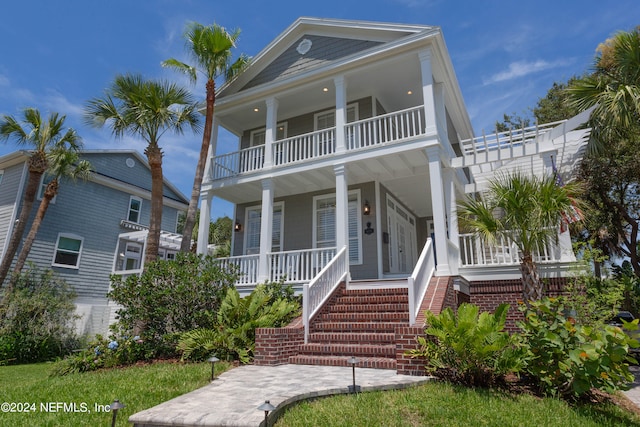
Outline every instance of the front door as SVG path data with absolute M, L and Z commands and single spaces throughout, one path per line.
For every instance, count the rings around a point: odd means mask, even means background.
M 414 267 L 416 260 L 416 235 L 415 218 L 405 209 L 389 196 L 387 196 L 387 205 L 388 227 L 390 237 L 389 242 L 389 265 L 390 273 L 395 274 L 410 274 Z

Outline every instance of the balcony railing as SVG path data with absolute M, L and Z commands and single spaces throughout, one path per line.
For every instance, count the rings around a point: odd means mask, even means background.
M 345 126 L 345 143 L 347 150 L 354 151 L 387 144 L 400 142 L 425 134 L 425 119 L 423 106 L 419 106 L 350 123 Z M 334 127 L 275 141 L 272 145 L 272 158 L 271 164 L 276 167 L 308 161 L 332 155 L 336 152 L 336 128 Z M 216 156 L 212 159 L 211 180 L 218 180 L 256 171 L 263 169 L 265 164 L 265 149 L 264 144 L 235 152 Z
M 345 135 L 347 143 L 348 150 L 356 150 L 373 146 L 401 141 L 425 134 L 425 129 L 424 108 L 421 106 L 412 108 L 378 116 L 368 119 L 362 120 L 347 124 L 345 128 Z
M 472 234 L 460 234 L 460 262 L 462 267 L 491 266 L 504 265 L 502 266 L 516 265 L 520 264 L 520 255 L 517 247 L 515 243 L 505 237 L 501 237 L 493 244 L 489 244 L 483 240 Z M 548 243 L 533 253 L 534 262 L 539 263 L 549 263 L 561 261 L 560 255 L 560 251 L 552 241 Z

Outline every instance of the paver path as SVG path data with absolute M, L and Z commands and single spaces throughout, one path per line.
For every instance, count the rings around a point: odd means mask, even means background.
M 267 400 L 280 411 L 292 403 L 312 397 L 348 393 L 348 386 L 352 384 L 352 367 L 337 367 L 298 365 L 263 366 L 247 365 L 225 372 L 208 385 L 131 416 L 128 420 L 138 427 L 173 426 L 223 426 L 252 427 L 259 426 L 264 420 L 264 413 L 256 408 Z M 429 381 L 428 377 L 397 375 L 394 370 L 356 368 L 356 383 L 364 391 L 398 389 L 420 384 Z

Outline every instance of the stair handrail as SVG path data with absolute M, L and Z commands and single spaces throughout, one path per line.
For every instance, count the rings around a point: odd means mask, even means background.
M 347 248 L 345 245 L 332 259 L 309 283 L 303 285 L 303 313 L 302 317 L 304 329 L 304 342 L 308 344 L 309 328 L 310 320 L 324 304 L 342 281 L 348 280 L 349 266 Z
M 411 275 L 408 279 L 409 320 L 411 326 L 416 323 L 417 313 L 425 296 L 430 281 L 435 271 L 435 260 L 432 239 L 428 238 L 423 249 L 416 265 Z

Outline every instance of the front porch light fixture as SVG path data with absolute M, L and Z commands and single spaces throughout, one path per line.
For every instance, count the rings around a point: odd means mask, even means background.
M 116 419 L 118 410 L 122 409 L 126 406 L 117 400 L 119 399 L 115 399 L 111 405 L 109 405 L 110 410 L 112 413 L 112 422 L 110 426 L 115 427 L 116 423 Z
M 212 355 L 211 357 L 206 360 L 211 363 L 211 381 L 214 381 L 215 379 L 215 374 L 214 370 L 215 362 L 218 362 L 219 360 L 216 356 Z
M 371 209 L 368 200 L 365 200 L 363 207 L 363 215 L 370 215 L 371 211 Z
M 264 411 L 265 415 L 264 426 L 268 427 L 268 413 L 276 409 L 270 402 L 271 401 L 267 400 L 256 409 L 263 411 Z
M 354 355 L 348 361 L 347 363 L 352 366 L 352 385 L 348 386 L 348 389 L 349 393 L 357 393 L 361 391 L 361 387 L 358 385 L 356 385 L 355 372 L 355 365 L 359 362 Z
M 234 226 L 234 231 L 238 232 L 242 231 L 242 225 L 241 223 L 237 221 Z

